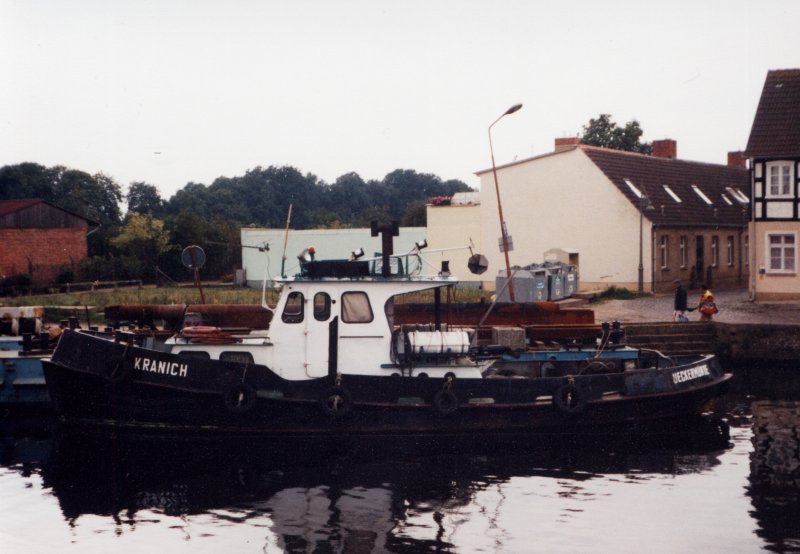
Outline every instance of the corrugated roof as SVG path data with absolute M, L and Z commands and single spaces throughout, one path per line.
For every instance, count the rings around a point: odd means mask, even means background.
M 580 146 L 592 161 L 637 208 L 642 204 L 636 190 L 645 195 L 654 209 L 644 211 L 644 216 L 654 223 L 664 226 L 741 226 L 749 220 L 749 174 L 746 168 L 665 158 L 589 146 Z M 708 198 L 710 204 L 704 200 L 698 191 Z
M 0 216 L 3 216 L 24 209 L 45 201 L 41 199 L 16 199 L 14 200 L 8 200 L 0 201 Z
M 768 72 L 754 119 L 746 150 L 746 156 L 753 157 L 800 156 L 800 69 L 785 69 L 783 70 L 772 70 Z

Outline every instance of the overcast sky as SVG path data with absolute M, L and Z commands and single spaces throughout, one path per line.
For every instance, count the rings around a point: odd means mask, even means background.
M 552 151 L 554 137 L 578 135 L 590 118 L 608 112 L 619 125 L 636 118 L 645 132 L 644 140 L 675 138 L 680 158 L 725 164 L 727 151 L 744 149 L 767 69 L 800 67 L 800 2 L 793 0 L 570 1 L 370 0 L 360 1 L 0 0 L 0 68 L 0 165 L 34 162 L 108 174 L 125 187 L 134 180 L 152 183 L 166 199 L 189 181 L 210 184 L 216 177 L 241 175 L 255 166 L 289 165 L 331 183 L 342 174 L 355 171 L 365 179 L 380 179 L 395 168 L 411 169 L 478 186 L 474 172 L 491 166 L 487 127 L 512 104 L 522 102 L 524 108 L 495 125 L 492 132 L 497 164 Z

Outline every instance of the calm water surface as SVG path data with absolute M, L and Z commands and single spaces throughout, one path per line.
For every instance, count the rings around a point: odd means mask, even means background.
M 589 437 L 478 436 L 431 439 L 420 437 L 339 440 L 158 440 L 48 431 L 27 422 L 6 419 L 0 447 L 0 552 L 347 552 L 711 552 L 800 551 L 800 396 L 782 386 L 785 376 L 773 380 L 778 386 L 763 388 L 761 379 L 739 379 L 734 391 L 715 405 L 715 418 Z

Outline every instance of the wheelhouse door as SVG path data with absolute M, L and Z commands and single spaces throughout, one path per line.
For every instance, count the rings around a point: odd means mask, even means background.
M 333 300 L 328 292 L 320 290 L 311 290 L 309 301 L 311 305 L 311 312 L 306 319 L 306 339 L 305 343 L 306 371 L 309 377 L 322 377 L 328 374 L 329 367 L 331 331 L 336 325 Z M 337 339 L 334 334 L 333 340 Z

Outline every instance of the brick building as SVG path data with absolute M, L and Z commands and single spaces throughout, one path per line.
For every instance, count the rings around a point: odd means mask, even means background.
M 16 200 L 0 201 L 0 279 L 22 273 L 30 274 L 35 284 L 48 284 L 54 282 L 59 272 L 64 269 L 76 269 L 79 262 L 88 256 L 87 235 L 91 227 L 97 227 L 97 223 L 58 207 L 41 199 L 20 199 Z

